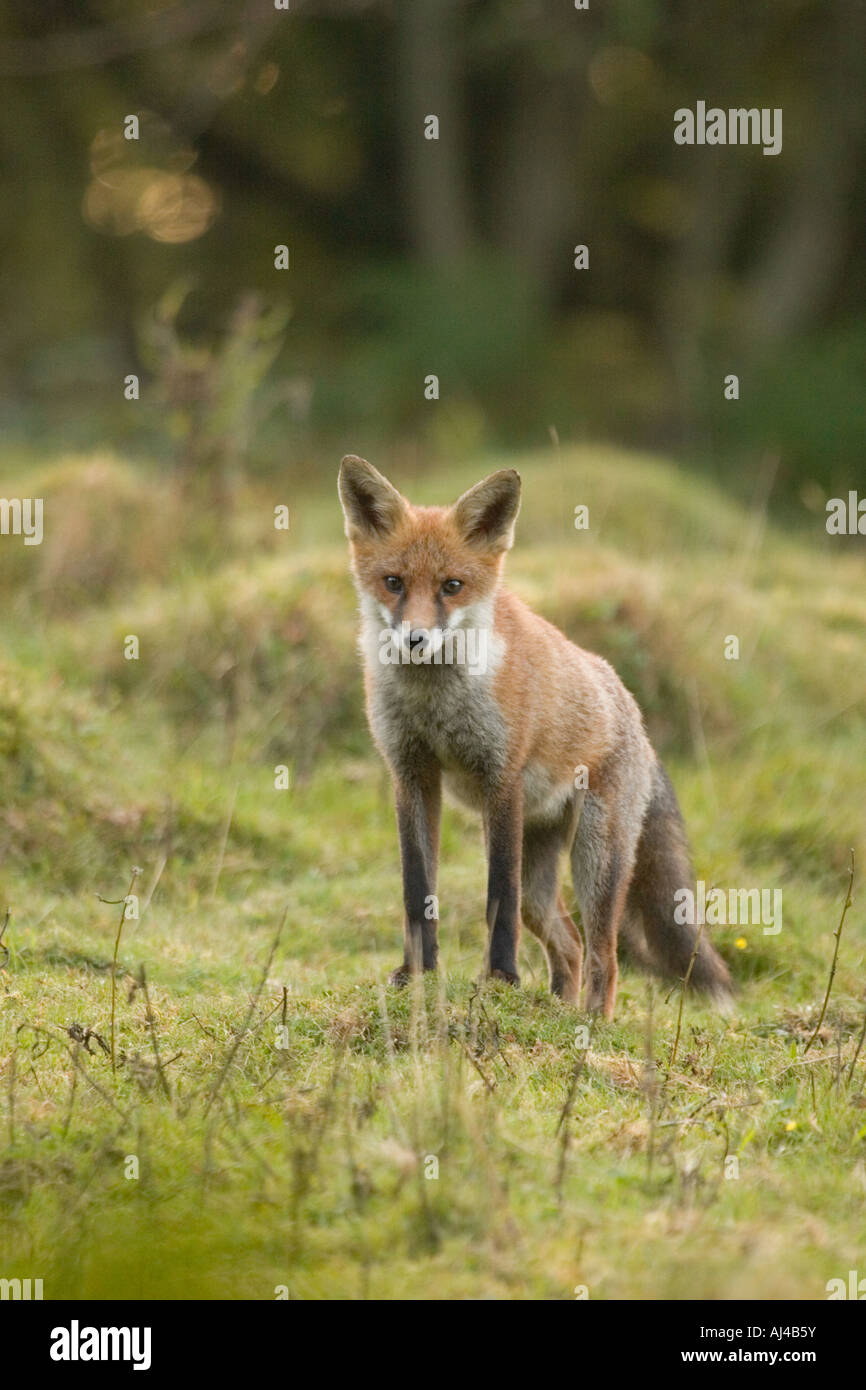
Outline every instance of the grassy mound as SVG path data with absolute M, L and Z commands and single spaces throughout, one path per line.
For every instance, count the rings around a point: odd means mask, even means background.
M 19 469 L 8 495 L 45 495 L 45 549 L 0 544 L 0 910 L 11 905 L 0 984 L 0 1275 L 43 1277 L 47 1296 L 260 1297 L 483 1297 L 644 1297 L 816 1297 L 857 1263 L 866 1133 L 862 1033 L 866 932 L 855 894 L 866 855 L 861 786 L 866 744 L 866 559 L 856 547 L 832 545 L 815 516 L 793 535 L 658 460 L 582 449 L 518 461 L 526 491 L 509 573 L 513 587 L 574 638 L 609 657 L 641 701 L 682 800 L 699 874 L 708 885 L 782 889 L 784 910 L 778 934 L 755 922 L 717 931 L 740 988 L 735 1015 L 727 1021 L 689 1004 L 624 970 L 616 1023 L 596 1026 L 582 1050 L 578 1014 L 546 994 L 544 965 L 533 938 L 521 943 L 522 989 L 474 985 L 483 950 L 483 864 L 478 827 L 459 809 L 444 815 L 440 893 L 443 975 L 415 994 L 395 994 L 382 983 L 399 950 L 401 894 L 390 787 L 364 730 L 354 613 L 332 473 L 238 489 L 229 512 L 190 504 L 147 471 L 108 457 Z M 122 925 L 114 1064 L 88 1030 L 110 1040 L 111 961 L 120 908 L 97 901 L 126 895 L 136 865 L 136 912 Z M 394 478 L 417 501 L 452 498 L 500 459 L 465 471 Z M 825 989 L 853 847 L 856 878 L 827 1016 L 809 1049 Z M 273 506 L 291 504 L 290 531 L 274 531 Z M 589 531 L 573 528 L 575 506 L 589 507 Z

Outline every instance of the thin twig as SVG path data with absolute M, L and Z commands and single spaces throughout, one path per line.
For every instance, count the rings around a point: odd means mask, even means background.
M 115 939 L 112 964 L 111 987 L 111 1022 L 110 1037 L 112 1072 L 116 1074 L 115 1029 L 116 983 L 117 962 L 119 947 L 123 924 L 126 918 L 128 899 L 131 894 L 137 878 L 141 874 L 142 870 L 134 865 L 127 895 L 122 900 L 122 909 Z
M 495 1085 L 490 1080 L 485 1073 L 474 1055 L 465 1040 L 461 1040 L 463 1049 L 467 1057 L 474 1067 L 483 1082 L 488 1094 L 492 1094 L 495 1089 Z
M 171 1093 L 164 1071 L 160 1056 L 155 1024 L 146 978 L 146 972 L 143 962 L 140 967 L 140 974 L 139 983 L 144 993 L 146 1009 L 146 1020 L 150 1034 L 154 1053 L 156 1070 L 166 1099 L 171 1099 Z
M 568 1091 L 561 1110 L 556 1130 L 558 1135 L 570 1116 L 580 1078 L 585 1067 L 592 1039 L 592 1031 L 590 1031 L 586 1047 L 582 1050 L 573 1068 Z
M 11 917 L 11 909 L 7 907 L 2 926 L 0 926 L 0 970 L 8 963 L 10 955 L 9 948 L 2 942 Z
M 684 1000 L 700 945 L 704 925 L 702 921 L 698 926 L 693 950 L 690 958 L 685 976 L 682 982 L 677 1020 L 676 1031 L 668 1066 L 668 1077 L 669 1077 L 676 1059 L 681 1029 Z
M 804 1056 L 808 1051 L 820 1031 L 826 1012 L 836 971 L 840 940 L 841 934 L 848 909 L 852 903 L 852 890 L 854 878 L 854 852 L 853 847 L 850 852 L 850 862 L 847 892 L 838 927 L 834 933 L 835 943 L 828 983 L 818 1022 L 804 1049 Z
M 557 1203 L 561 1202 L 562 1190 L 564 1179 L 569 1138 L 568 1129 L 568 1122 L 577 1092 L 578 1085 L 586 1066 L 590 1048 L 591 1032 L 586 1047 L 582 1050 L 572 1070 L 568 1091 L 560 1113 L 556 1133 L 560 1136 L 559 1151 L 555 1184 Z
M 66 1137 L 72 1117 L 77 1091 L 78 1068 L 74 1066 L 72 1075 L 68 1105 L 62 1129 L 62 1133 L 64 1138 Z
M 653 1015 L 654 995 L 652 981 L 647 981 L 647 1009 L 645 1039 L 645 1065 L 642 1083 L 649 1102 L 649 1128 L 647 1152 L 647 1178 L 651 1181 L 655 1154 L 656 1125 L 658 1117 L 657 1109 L 658 1095 L 657 1068 L 654 1056 L 654 1020 Z
M 218 1094 L 250 1023 L 269 975 L 272 963 L 279 944 L 288 913 L 288 908 L 286 908 L 273 940 L 261 978 L 252 998 L 242 1026 L 237 1032 L 227 1053 L 220 1071 L 208 1097 L 204 1112 L 206 1118 Z
M 850 1065 L 846 1081 L 846 1087 L 850 1087 L 855 1067 L 866 1037 L 866 1012 L 864 1012 L 864 1017 L 855 1052 Z
M 215 899 L 223 867 L 226 849 L 231 827 L 239 784 L 235 783 L 232 792 L 221 843 L 219 855 L 211 891 L 211 899 Z
M 70 1058 L 75 1068 L 85 1079 L 90 1087 L 126 1122 L 128 1117 L 111 1095 L 90 1076 L 88 1071 L 82 1064 L 79 1057 L 80 1047 L 71 1048 L 67 1047 L 63 1040 L 42 1026 L 25 1021 L 16 1028 L 16 1051 L 17 1049 L 17 1037 L 23 1030 L 29 1030 L 38 1035 L 47 1039 L 46 1046 L 51 1042 L 59 1044 Z
M 17 1075 L 17 1036 L 16 1038 L 16 1046 L 13 1050 L 10 1058 L 8 1088 L 8 1111 L 9 1147 L 13 1149 L 15 1140 L 15 1091 Z

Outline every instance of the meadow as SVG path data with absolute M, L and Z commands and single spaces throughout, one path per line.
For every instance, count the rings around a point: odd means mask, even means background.
M 699 876 L 710 886 L 783 890 L 782 930 L 768 935 L 759 923 L 718 929 L 715 938 L 737 980 L 736 1010 L 726 1018 L 625 966 L 613 1023 L 593 1022 L 549 995 L 538 943 L 523 934 L 520 989 L 482 980 L 484 872 L 479 826 L 459 808 L 445 809 L 440 878 L 441 974 L 400 993 L 384 983 L 400 955 L 401 888 L 390 784 L 366 731 L 334 459 L 301 476 L 241 481 L 220 511 L 153 468 L 108 453 L 52 459 L 3 456 L 4 495 L 45 498 L 43 545 L 0 537 L 0 918 L 8 906 L 0 959 L 0 1277 L 42 1278 L 46 1298 L 441 1299 L 825 1299 L 828 1280 L 866 1271 L 866 937 L 860 887 L 866 872 L 866 557 L 862 539 L 827 536 L 821 502 L 786 524 L 655 457 L 584 446 L 506 460 L 488 456 L 426 475 L 374 458 L 415 501 L 445 501 L 503 462 L 521 469 L 525 498 L 508 570 L 512 587 L 574 639 L 608 657 L 639 701 L 680 796 Z M 589 530 L 574 529 L 574 506 L 589 507 Z M 288 530 L 273 526 L 278 505 L 290 507 Z

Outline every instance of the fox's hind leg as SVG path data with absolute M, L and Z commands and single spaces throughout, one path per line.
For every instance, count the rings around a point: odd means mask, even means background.
M 548 959 L 551 992 L 570 1002 L 577 1002 L 580 992 L 583 949 L 579 932 L 558 889 L 558 873 L 559 857 L 563 847 L 562 826 L 557 825 L 528 826 L 524 829 L 521 913 L 523 922 L 543 944 Z
M 608 1019 L 613 1016 L 618 978 L 617 945 L 619 929 L 634 868 L 643 805 L 639 804 L 636 815 L 624 817 L 616 814 L 613 807 L 597 793 L 587 792 L 571 855 L 573 879 L 586 937 L 587 958 L 586 975 L 586 1007 L 588 1011 L 600 1012 Z
M 490 977 L 504 980 L 512 984 L 519 983 L 517 956 L 519 937 L 522 864 L 521 857 L 523 813 L 522 792 L 518 786 L 498 790 L 485 808 L 484 829 L 488 860 L 487 920 L 488 928 L 487 973 Z

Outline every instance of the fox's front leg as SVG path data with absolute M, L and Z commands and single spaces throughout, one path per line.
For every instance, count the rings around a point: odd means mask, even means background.
M 411 974 L 436 969 L 438 957 L 438 910 L 436 892 L 441 806 L 441 770 L 433 761 L 417 762 L 395 778 L 396 807 L 403 879 L 404 925 L 404 961 L 390 976 L 391 984 L 404 985 Z
M 517 953 L 520 925 L 521 872 L 523 825 L 522 784 L 497 792 L 488 802 L 485 812 L 485 830 L 488 854 L 487 922 L 488 934 L 487 973 L 492 977 L 518 984 Z

